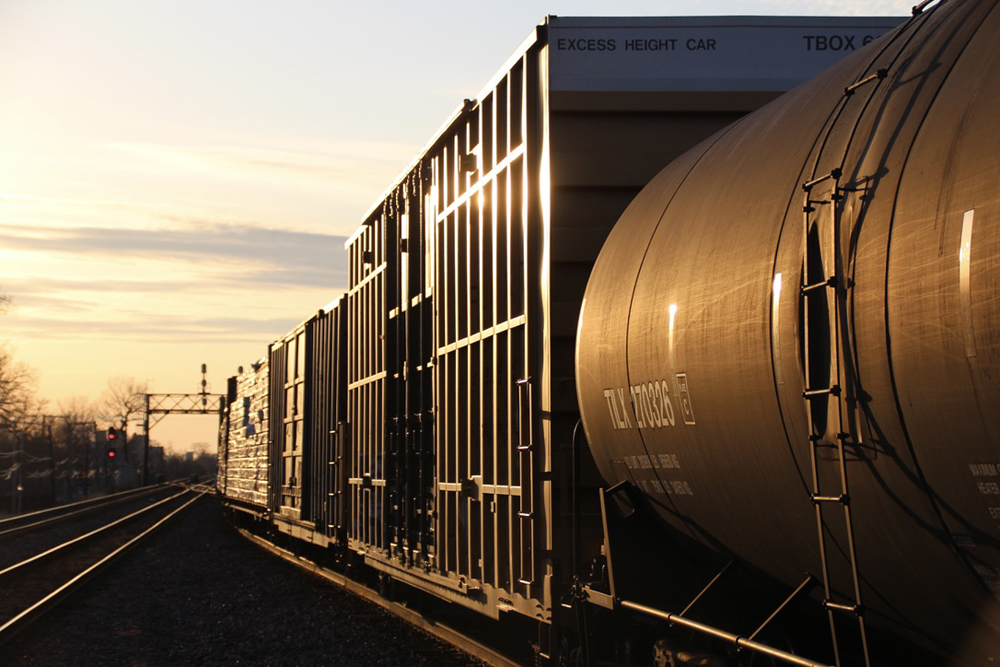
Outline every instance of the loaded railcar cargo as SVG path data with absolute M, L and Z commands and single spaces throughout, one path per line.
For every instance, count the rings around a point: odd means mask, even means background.
M 611 228 L 633 197 L 663 166 L 692 146 L 898 24 L 896 19 L 754 18 L 611 19 L 551 17 L 527 39 L 477 97 L 466 101 L 373 209 L 349 241 L 348 412 L 351 424 L 350 545 L 368 564 L 423 589 L 492 616 L 511 610 L 548 623 L 579 564 L 598 556 L 601 523 L 596 502 L 600 481 L 589 457 L 573 439 L 577 419 L 574 349 L 577 321 L 590 268 Z
M 222 491 L 227 498 L 251 505 L 257 508 L 266 508 L 268 493 L 268 461 L 269 367 L 264 358 L 231 380 L 232 396 L 229 409 L 229 423 L 224 458 L 224 472 L 220 467 L 220 474 L 223 480 Z

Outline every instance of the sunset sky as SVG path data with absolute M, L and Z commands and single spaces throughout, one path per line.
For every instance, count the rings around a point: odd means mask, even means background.
M 549 1 L 470 2 L 194 0 L 1 0 L 0 5 L 0 290 L 13 304 L 0 318 L 0 337 L 18 360 L 36 369 L 38 395 L 48 400 L 51 414 L 72 397 L 97 398 L 111 376 L 135 377 L 156 392 L 194 392 L 200 389 L 200 364 L 208 363 L 210 391 L 225 392 L 225 379 L 266 353 L 266 345 L 347 288 L 344 242 L 379 196 L 466 97 L 473 97 L 545 15 L 907 15 L 913 2 L 879 1 Z M 215 442 L 213 420 L 173 417 L 153 429 L 152 438 L 180 450 L 195 442 Z

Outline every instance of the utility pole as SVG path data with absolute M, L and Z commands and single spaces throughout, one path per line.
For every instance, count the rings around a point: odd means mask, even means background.
M 45 435 L 47 439 L 48 450 L 50 459 L 50 486 L 53 506 L 57 505 L 56 463 L 52 433 L 52 421 L 54 417 L 47 421 L 46 415 L 42 415 L 42 431 Z
M 15 477 L 15 481 L 12 492 L 14 493 L 14 504 L 13 511 L 15 515 L 21 514 L 23 506 L 23 474 L 24 452 L 23 432 L 18 429 L 15 433 L 15 440 L 17 444 L 17 451 Z
M 84 497 L 89 498 L 90 459 L 91 445 L 91 439 L 88 435 L 84 442 L 85 452 L 84 460 L 85 464 L 84 469 Z M 96 422 L 91 432 L 94 436 L 93 441 L 96 442 Z
M 11 455 L 12 467 L 10 471 L 11 491 L 10 511 L 12 515 L 16 515 L 16 489 L 17 483 L 16 479 L 17 453 L 17 435 L 16 431 L 12 430 L 11 447 L 12 445 Z
M 150 427 L 149 419 L 150 409 L 150 394 L 146 393 L 144 396 L 144 417 L 143 424 L 144 428 L 145 440 L 143 449 L 142 486 L 148 486 L 148 464 L 150 441 L 149 433 Z

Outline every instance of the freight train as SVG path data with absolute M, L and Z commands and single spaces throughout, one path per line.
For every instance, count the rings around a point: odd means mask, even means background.
M 912 18 L 827 70 L 729 126 L 762 96 L 704 91 L 700 104 L 719 104 L 706 123 L 683 102 L 668 112 L 693 147 L 653 177 L 634 199 L 626 181 L 639 152 L 621 139 L 632 128 L 666 151 L 647 97 L 623 115 L 610 112 L 605 93 L 586 99 L 559 86 L 557 45 L 587 37 L 587 23 L 565 24 L 527 42 L 480 97 L 462 107 L 348 239 L 351 290 L 271 346 L 267 356 L 232 380 L 218 486 L 233 516 L 358 577 L 393 583 L 494 620 L 498 628 L 532 627 L 535 657 L 568 663 L 747 664 L 987 664 L 1000 659 L 1000 125 L 1000 6 L 985 0 L 918 4 Z M 613 136 L 593 158 L 580 147 L 601 142 Z M 607 224 L 594 222 L 630 200 Z

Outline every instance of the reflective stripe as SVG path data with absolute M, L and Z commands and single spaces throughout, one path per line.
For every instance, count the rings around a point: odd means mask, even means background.
M 783 384 L 783 370 L 781 358 L 780 341 L 779 310 L 782 285 L 782 273 L 775 273 L 773 281 L 771 318 L 772 326 L 771 338 L 772 344 L 772 353 L 775 379 L 777 384 Z
M 976 356 L 976 350 L 973 323 L 970 287 L 970 273 L 971 243 L 974 214 L 974 210 L 969 210 L 964 213 L 963 220 L 961 242 L 959 254 L 960 266 L 960 298 L 965 340 L 966 353 L 969 358 Z

